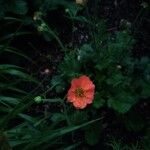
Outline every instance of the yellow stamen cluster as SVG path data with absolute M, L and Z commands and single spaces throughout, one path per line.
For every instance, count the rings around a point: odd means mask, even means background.
M 84 90 L 81 88 L 77 88 L 75 91 L 75 95 L 78 97 L 83 97 L 84 95 Z

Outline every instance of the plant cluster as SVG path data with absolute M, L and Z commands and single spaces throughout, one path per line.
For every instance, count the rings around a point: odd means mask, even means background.
M 0 61 L 1 59 L 0 69 L 0 150 L 30 150 L 35 149 L 39 150 L 56 149 L 66 149 L 64 150 L 91 148 L 102 147 L 102 149 L 125 150 L 150 150 L 149 140 L 150 136 L 149 123 L 149 118 L 144 118 L 138 109 L 139 104 L 148 106 L 150 95 L 150 60 L 148 56 L 144 56 L 140 58 L 135 57 L 133 53 L 136 44 L 136 40 L 130 27 L 122 23 L 119 30 L 111 32 L 108 28 L 106 20 L 99 17 L 92 13 L 87 1 L 51 0 L 39 0 L 31 2 L 24 0 L 14 0 L 8 1 L 0 0 L 0 17 L 1 25 L 0 32 L 2 33 L 0 39 Z M 39 40 L 43 40 L 60 50 L 56 53 L 61 57 L 57 62 L 55 72 L 51 74 L 49 68 L 42 74 L 46 75 L 41 79 L 37 73 L 32 72 L 31 64 L 38 65 L 32 56 L 35 55 L 37 47 L 34 46 L 34 40 L 30 42 L 28 47 L 26 42 L 25 48 L 30 48 L 32 52 L 26 52 L 23 46 L 19 46 L 19 38 L 29 36 L 32 38 L 33 34 Z M 55 25 L 54 20 L 49 20 L 49 15 L 55 13 L 69 23 L 67 30 L 69 40 L 63 39 L 64 33 L 61 32 L 62 28 L 60 24 Z M 130 143 L 126 143 L 124 139 L 117 139 L 122 137 L 122 131 L 118 132 L 119 136 L 113 133 L 118 131 L 115 127 L 117 124 L 126 133 L 142 134 L 140 139 Z M 76 45 L 74 44 L 75 38 L 75 34 L 78 25 L 82 25 L 86 31 L 88 39 L 86 42 L 80 42 Z M 44 56 L 43 59 L 47 59 L 55 65 L 55 59 L 50 56 Z M 110 133 L 106 131 L 110 129 L 115 131 Z M 97 4 L 100 1 L 94 0 L 93 3 Z M 149 9 L 148 5 L 142 9 Z M 38 107 L 38 111 L 34 112 L 36 107 Z M 25 64 L 30 64 L 29 69 Z M 107 133 L 107 136 L 103 135 Z

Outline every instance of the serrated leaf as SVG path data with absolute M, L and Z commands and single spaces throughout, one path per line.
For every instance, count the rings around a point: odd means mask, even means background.
M 62 76 L 57 76 L 59 75 L 55 76 L 54 76 L 51 81 L 52 87 L 55 87 L 55 89 L 57 93 L 62 93 L 65 89 L 65 85 L 66 87 L 65 83 L 61 77 Z
M 98 93 L 96 93 L 95 96 L 93 104 L 93 107 L 97 108 L 97 109 L 104 106 L 105 100 L 101 98 L 100 94 Z
M 120 84 L 127 79 L 120 73 L 115 73 L 117 74 L 113 74 L 110 79 L 109 77 L 107 80 L 107 84 L 111 85 L 116 86 Z
M 91 46 L 92 45 L 86 44 L 84 44 L 80 49 L 78 52 L 78 60 L 84 63 L 85 63 L 91 60 L 93 56 L 93 50 Z
M 112 98 L 108 99 L 108 107 L 112 108 L 118 112 L 123 114 L 124 113 L 128 112 L 130 109 L 137 101 L 136 97 L 134 97 L 130 95 L 127 93 L 123 93 L 125 92 L 121 93 L 118 95 Z
M 53 113 L 52 117 L 51 118 L 52 122 L 60 122 L 66 119 L 67 118 L 63 115 L 65 114 L 59 113 Z
M 69 54 L 64 57 L 64 59 L 60 65 L 59 68 L 63 75 L 69 78 L 70 79 L 74 78 L 75 76 L 79 75 L 79 74 L 81 67 L 81 63 L 77 60 L 75 51 L 71 51 Z

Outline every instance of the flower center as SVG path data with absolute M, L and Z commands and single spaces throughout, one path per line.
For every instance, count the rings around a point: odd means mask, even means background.
M 77 88 L 75 91 L 75 95 L 78 97 L 83 97 L 84 95 L 84 90 L 81 88 Z

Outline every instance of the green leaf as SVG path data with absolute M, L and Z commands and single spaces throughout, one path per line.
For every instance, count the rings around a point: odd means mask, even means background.
M 1 38 L 0 37 L 0 41 L 4 41 L 12 38 L 13 37 L 21 36 L 26 35 L 31 35 L 33 33 L 31 32 L 26 32 L 28 31 L 20 32 L 22 31 L 15 33 L 10 33 L 6 35 Z
M 26 121 L 30 122 L 31 123 L 35 123 L 36 121 L 36 119 L 28 115 L 20 113 L 19 116 L 25 120 Z
M 62 149 L 60 150 L 75 150 L 75 148 L 79 146 L 81 143 L 82 142 L 78 142 L 78 143 L 73 144 Z
M 20 102 L 20 99 L 12 97 L 4 96 L 0 96 L 0 103 L 3 103 L 1 102 L 9 104 L 16 105 Z
M 82 9 L 82 7 L 80 7 L 77 5 L 73 3 L 66 2 L 64 6 L 65 6 L 66 9 L 70 9 L 69 10 L 71 13 L 74 18 L 76 16 L 78 11 Z
M 51 141 L 51 140 L 67 134 L 84 127 L 88 125 L 92 124 L 100 120 L 102 118 L 97 118 L 99 119 L 95 119 L 91 121 L 81 124 L 82 125 L 72 126 L 66 127 L 54 130 L 55 131 L 49 130 L 51 131 L 47 130 L 40 135 L 39 137 L 35 137 L 34 139 L 31 139 L 30 143 L 26 146 L 25 146 L 23 150 L 27 150 L 38 146 L 46 142 Z
M 24 69 L 20 67 L 13 65 L 3 64 L 1 65 L 0 66 L 0 73 L 3 74 L 7 74 L 18 77 L 21 79 L 23 79 L 27 81 L 31 81 L 37 83 L 39 82 L 28 74 L 23 72 L 22 70 Z
M 142 82 L 142 89 L 141 96 L 142 98 L 146 98 L 150 97 L 150 84 L 146 83 L 147 82 Z
M 66 86 L 64 81 L 63 81 L 62 77 L 57 75 L 58 76 L 54 76 L 51 81 L 52 88 L 53 87 L 55 87 L 56 92 L 58 93 L 62 93 L 65 89 Z
M 16 84 L 17 86 L 17 83 L 12 83 L 14 84 L 10 83 L 4 83 L 6 84 L 0 83 L 0 89 L 1 91 L 8 90 L 14 91 L 19 93 L 26 94 L 28 93 L 20 89 L 15 87 Z
M 72 17 L 72 19 L 73 19 L 80 22 L 91 24 L 91 23 L 86 17 L 82 16 L 75 16 L 77 17 Z
M 69 78 L 70 79 L 74 78 L 75 76 L 79 75 L 80 69 L 81 69 L 81 65 L 79 61 L 77 60 L 75 51 L 71 51 L 69 54 L 65 55 L 64 59 L 60 65 L 59 68 L 61 72 L 64 76 Z
M 120 73 L 116 73 L 112 75 L 110 79 L 109 77 L 107 80 L 107 84 L 112 85 L 115 87 L 116 86 L 123 83 L 126 79 L 126 77 L 125 77 Z
M 112 150 L 127 150 L 126 147 L 127 146 L 124 146 L 122 142 L 120 140 L 116 140 L 113 136 L 111 140 L 110 138 L 110 141 L 106 144 L 110 147 L 111 147 Z
M 93 58 L 93 55 L 94 51 L 90 44 L 84 44 L 80 49 L 78 52 L 78 60 L 84 63 L 85 63 L 89 61 Z
M 105 102 L 105 100 L 101 98 L 100 94 L 98 93 L 96 93 L 95 96 L 93 104 L 93 107 L 97 108 L 95 109 L 99 109 L 99 108 L 104 106 Z
M 42 8 L 44 11 L 47 10 L 57 9 L 59 6 L 63 6 L 64 8 L 69 10 L 71 12 L 69 12 L 71 15 L 71 17 L 75 17 L 76 16 L 78 11 L 82 9 L 83 9 L 83 8 L 75 4 L 75 3 L 64 0 L 59 1 L 61 0 L 45 0 L 45 3 L 43 3 Z
M 112 108 L 118 112 L 121 113 L 125 113 L 129 111 L 130 109 L 137 101 L 136 97 L 134 97 L 127 93 L 123 92 L 118 95 L 109 99 L 108 100 L 108 107 Z
M 20 67 L 15 65 L 5 64 L 1 64 L 0 67 L 0 71 L 11 69 L 13 68 L 14 69 L 24 69 Z
M 54 103 L 62 103 L 64 101 L 62 99 L 58 98 L 54 98 L 52 99 L 43 99 L 42 98 L 43 102 Z
M 101 126 L 100 122 L 96 122 L 95 124 L 90 125 L 86 127 L 85 134 L 85 138 L 86 142 L 90 145 L 94 145 L 98 143 L 99 141 L 99 139 L 101 135 Z
M 52 122 L 60 122 L 64 120 L 65 120 L 66 117 L 65 117 L 63 113 L 53 113 L 51 118 Z
M 23 0 L 14 0 L 16 1 L 12 4 L 11 8 L 12 12 L 16 13 L 17 14 L 21 14 L 22 15 L 27 13 L 28 9 L 27 7 L 27 3 Z
M 22 144 L 29 143 L 29 140 L 21 140 L 17 139 L 19 140 L 15 139 L 10 139 L 9 142 L 10 146 L 13 147 L 17 146 Z M 10 148 L 9 150 L 11 150 Z

